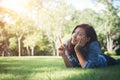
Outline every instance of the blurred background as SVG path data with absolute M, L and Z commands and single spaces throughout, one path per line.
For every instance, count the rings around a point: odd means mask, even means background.
M 70 39 L 71 35 L 71 33 L 74 27 L 79 24 L 86 23 L 92 25 L 95 29 L 97 33 L 99 41 L 100 41 L 102 51 L 106 54 L 111 55 L 120 55 L 120 0 L 0 0 L 0 56 L 59 56 L 59 55 L 56 50 L 59 43 L 58 37 L 60 36 L 61 37 L 63 42 Z

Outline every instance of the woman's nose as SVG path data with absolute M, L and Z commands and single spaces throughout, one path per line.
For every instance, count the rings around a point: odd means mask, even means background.
M 75 32 L 72 36 L 72 38 L 76 38 L 76 35 Z

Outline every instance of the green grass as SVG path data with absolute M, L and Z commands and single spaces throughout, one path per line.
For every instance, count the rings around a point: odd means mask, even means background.
M 112 66 L 103 68 L 89 69 L 73 68 L 66 68 L 63 61 L 61 57 L 0 57 L 0 80 L 120 80 L 120 65 Z M 120 57 L 114 57 L 116 58 L 120 58 Z

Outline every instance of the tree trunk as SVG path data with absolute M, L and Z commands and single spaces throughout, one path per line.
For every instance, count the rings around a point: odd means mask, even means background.
M 23 36 L 23 32 L 19 37 L 18 35 L 18 56 L 21 56 L 22 49 L 21 46 L 21 40 Z
M 2 51 L 2 56 L 4 56 L 4 51 Z
M 21 45 L 20 38 L 18 38 L 18 56 L 21 56 Z
M 31 52 L 31 56 L 34 56 L 34 47 L 32 47 Z
M 56 46 L 55 48 L 55 43 L 56 42 L 52 41 L 52 46 L 53 52 L 53 56 L 56 56 L 57 55 Z
M 30 54 L 31 56 L 30 51 L 28 44 L 26 47 L 28 56 L 30 56 Z
M 22 49 L 21 48 L 21 37 L 19 37 L 18 40 L 18 56 L 21 56 Z
M 107 38 L 107 48 L 108 52 L 114 51 L 113 50 L 113 41 L 111 37 L 111 36 L 108 35 Z

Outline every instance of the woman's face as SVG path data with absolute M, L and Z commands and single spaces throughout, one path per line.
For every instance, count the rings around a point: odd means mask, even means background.
M 72 38 L 71 42 L 74 46 L 75 45 L 79 42 L 80 38 L 86 37 L 86 34 L 84 29 L 82 28 L 78 28 L 80 27 L 76 28 L 73 34 L 72 33 Z

